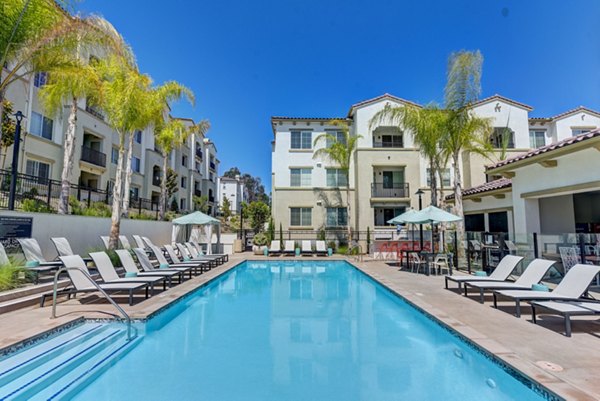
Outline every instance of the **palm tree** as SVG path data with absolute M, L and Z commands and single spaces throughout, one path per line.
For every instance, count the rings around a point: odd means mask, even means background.
M 88 31 L 79 34 L 77 40 L 80 45 L 73 49 L 64 49 L 65 64 L 49 69 L 49 81 L 40 91 L 41 102 L 43 106 L 49 113 L 54 114 L 62 111 L 65 100 L 70 102 L 70 112 L 64 139 L 63 162 L 61 177 L 61 190 L 58 208 L 58 214 L 67 214 L 75 145 L 77 116 L 79 98 L 87 97 L 88 104 L 93 99 L 99 99 L 101 85 L 99 76 L 94 63 L 86 63 L 81 60 L 81 55 L 83 51 L 92 47 L 99 52 L 114 52 L 132 61 L 129 49 L 120 36 L 108 22 L 100 18 L 91 17 L 87 19 Z
M 483 61 L 483 57 L 479 51 L 471 52 L 465 51 L 450 54 L 447 76 L 447 83 L 445 89 L 445 107 L 448 114 L 447 128 L 441 144 L 443 151 L 451 158 L 454 169 L 454 210 L 457 215 L 463 216 L 462 190 L 462 179 L 460 165 L 460 157 L 463 152 L 470 152 L 480 154 L 487 157 L 491 151 L 491 147 L 489 143 L 489 136 L 491 132 L 491 119 L 477 117 L 472 111 L 471 106 L 479 97 L 481 90 L 480 80 Z M 457 233 L 460 244 L 464 239 L 464 223 L 461 219 L 457 224 Z M 459 247 L 459 254 L 463 249 Z
M 347 204 L 347 213 L 346 211 L 348 236 L 349 243 L 352 239 L 350 192 L 350 179 L 349 175 L 350 169 L 350 165 L 357 147 L 358 139 L 362 137 L 359 135 L 351 135 L 349 131 L 349 127 L 346 121 L 340 120 L 333 120 L 329 123 L 339 128 L 343 133 L 344 137 L 344 141 L 339 141 L 337 137 L 329 133 L 322 134 L 316 137 L 314 141 L 315 149 L 321 142 L 325 141 L 325 146 L 316 150 L 312 158 L 323 157 L 338 165 L 339 169 L 344 173 L 346 177 L 345 184 Z
M 429 174 L 431 193 L 431 205 L 438 206 L 437 176 L 442 170 L 445 165 L 445 161 L 443 154 L 440 150 L 439 144 L 444 134 L 447 117 L 447 113 L 433 104 L 423 108 L 417 107 L 411 105 L 395 106 L 386 105 L 385 108 L 376 113 L 371 119 L 369 125 L 370 129 L 379 124 L 385 123 L 397 125 L 400 130 L 408 129 L 412 134 L 414 142 L 418 147 L 421 153 L 429 162 Z
M 119 137 L 119 152 L 115 182 L 113 190 L 111 225 L 109 244 L 109 249 L 117 248 L 122 210 L 123 182 L 123 175 L 125 160 L 125 137 L 139 126 L 140 115 L 146 112 L 147 104 L 139 100 L 144 98 L 151 85 L 150 77 L 141 73 L 124 59 L 111 54 L 108 58 L 99 61 L 97 66 L 101 80 L 101 97 L 99 105 L 105 111 L 108 124 L 115 130 Z

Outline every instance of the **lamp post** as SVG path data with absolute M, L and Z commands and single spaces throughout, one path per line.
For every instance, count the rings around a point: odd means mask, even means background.
M 23 117 L 24 117 L 21 111 L 17 111 L 14 116 L 15 116 L 17 123 L 15 129 L 13 149 L 13 155 L 11 169 L 11 179 L 10 184 L 9 195 L 8 210 L 14 210 L 14 208 L 16 193 L 18 169 L 18 163 L 20 142 L 21 124 Z
M 419 205 L 419 210 L 422 210 L 422 196 L 424 193 L 425 192 L 420 189 L 414 194 L 418 195 Z M 421 224 L 419 225 L 420 239 L 420 251 L 423 251 L 423 225 Z

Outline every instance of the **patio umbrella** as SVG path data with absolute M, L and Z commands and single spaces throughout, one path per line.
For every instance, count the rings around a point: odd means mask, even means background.
M 386 222 L 389 224 L 404 224 L 408 223 L 405 218 L 414 215 L 417 211 L 414 209 L 410 209 L 399 215 L 388 221 Z M 414 226 L 413 224 L 412 237 L 412 244 L 411 246 L 414 251 Z
M 444 222 L 454 222 L 462 220 L 462 218 L 453 214 L 447 212 L 434 206 L 428 206 L 428 207 L 407 216 L 402 219 L 407 223 L 420 224 L 436 224 Z M 433 245 L 433 235 L 432 238 L 432 252 L 434 248 Z

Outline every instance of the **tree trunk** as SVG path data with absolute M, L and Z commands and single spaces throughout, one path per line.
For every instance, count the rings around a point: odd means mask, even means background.
M 78 106 L 76 97 L 73 97 L 72 100 L 70 114 L 68 118 L 68 126 L 65 134 L 63 156 L 63 166 L 61 176 L 61 189 L 58 207 L 58 214 L 68 214 L 69 200 L 71 182 L 70 180 L 72 172 L 76 135 L 77 111 Z
M 166 153 L 163 153 L 163 163 L 162 170 L 161 187 L 159 213 L 160 220 L 164 220 L 166 215 L 167 197 L 167 172 L 168 170 L 167 157 Z
M 0 90 L 0 143 L 2 138 L 3 132 L 3 126 L 2 126 L 4 111 L 4 90 Z M 2 71 L 3 67 L 4 66 L 0 66 L 0 71 Z M 0 83 L 2 82 L 0 76 Z M 2 75 L 1 72 L 0 75 Z
M 133 135 L 132 131 L 129 135 L 128 144 L 128 148 L 124 178 L 124 184 L 122 204 L 122 213 L 123 217 L 128 217 L 129 212 L 130 194 L 130 189 L 132 170 L 131 162 L 132 160 L 133 139 Z
M 119 153 L 115 181 L 115 185 L 113 191 L 112 213 L 111 218 L 111 227 L 109 241 L 109 249 L 116 249 L 118 246 L 118 239 L 120 232 L 121 209 L 122 203 L 122 192 L 123 168 L 125 149 L 124 150 L 125 142 L 125 133 L 118 132 L 120 138 Z
M 462 219 L 456 222 L 456 229 L 458 248 L 456 251 L 459 258 L 461 258 L 465 256 L 463 245 L 465 238 L 465 231 L 463 210 L 462 189 L 462 180 L 459 162 L 459 152 L 453 152 L 454 176 L 454 213 Z
M 432 160 L 430 160 L 429 169 L 430 186 L 431 196 L 431 205 L 436 206 L 436 208 L 438 204 L 437 197 L 437 190 L 436 171 L 435 166 Z
M 352 240 L 352 235 L 351 218 L 350 197 L 350 190 L 349 183 L 346 187 L 347 201 L 347 220 L 348 240 L 348 249 L 350 249 Z
M 440 166 L 439 165 L 437 169 L 439 181 L 439 190 L 438 203 L 437 207 L 443 208 L 445 204 L 444 193 L 443 175 L 444 169 Z

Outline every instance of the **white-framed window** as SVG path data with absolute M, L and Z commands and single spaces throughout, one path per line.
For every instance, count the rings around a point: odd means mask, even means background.
M 50 140 L 52 140 L 53 132 L 53 120 L 43 115 L 36 112 L 32 112 L 30 126 L 30 133 L 37 136 Z
M 591 129 L 589 128 L 573 128 L 572 131 L 572 136 L 575 136 L 587 133 L 591 131 Z
M 130 190 L 130 195 L 131 199 L 137 200 L 139 197 L 139 188 L 137 187 L 131 187 Z
M 181 186 L 182 188 L 186 188 L 187 184 L 187 177 L 181 177 Z
M 48 179 L 50 176 L 50 165 L 46 163 L 34 160 L 27 160 L 26 165 L 26 174 L 32 176 L 44 179 Z
M 186 155 L 182 155 L 182 166 L 187 167 L 188 162 L 187 157 Z
M 111 161 L 113 164 L 117 164 L 118 163 L 119 155 L 119 149 L 116 147 L 112 147 L 111 154 Z
M 46 72 L 36 72 L 34 76 L 34 86 L 40 88 L 48 83 L 48 73 Z
M 330 136 L 335 137 L 335 141 L 333 138 L 326 137 L 326 147 L 329 148 L 335 142 L 341 143 L 344 144 L 346 143 L 346 135 L 344 131 L 327 131 L 327 134 L 332 135 Z
M 530 148 L 538 148 L 546 145 L 545 140 L 546 131 L 542 130 L 530 130 L 529 133 L 529 138 Z
M 401 134 L 390 134 L 388 135 L 381 135 L 381 147 L 388 148 L 403 148 L 403 135 Z
M 442 171 L 443 187 L 450 187 L 451 185 L 451 176 L 450 169 L 446 168 Z M 430 169 L 428 167 L 426 170 L 427 186 L 430 187 L 431 185 Z M 437 183 L 439 184 L 439 178 L 436 172 L 436 176 L 435 178 Z
M 132 159 L 131 163 L 132 165 L 132 171 L 139 173 L 140 171 L 141 164 L 141 160 L 137 157 L 133 156 Z
M 142 142 L 142 131 L 140 130 L 136 130 L 134 134 L 134 138 L 135 142 L 139 143 L 140 145 Z
M 341 169 L 332 168 L 328 168 L 326 171 L 326 183 L 327 187 L 343 187 L 347 186 L 348 181 L 346 172 Z
M 312 208 L 300 207 L 291 207 L 290 210 L 290 226 L 312 226 Z
M 290 171 L 290 185 L 293 187 L 311 187 L 311 168 L 291 168 Z
M 344 207 L 328 207 L 326 210 L 326 227 L 340 227 L 347 226 L 347 209 Z
M 312 131 L 291 131 L 291 149 L 312 149 Z

